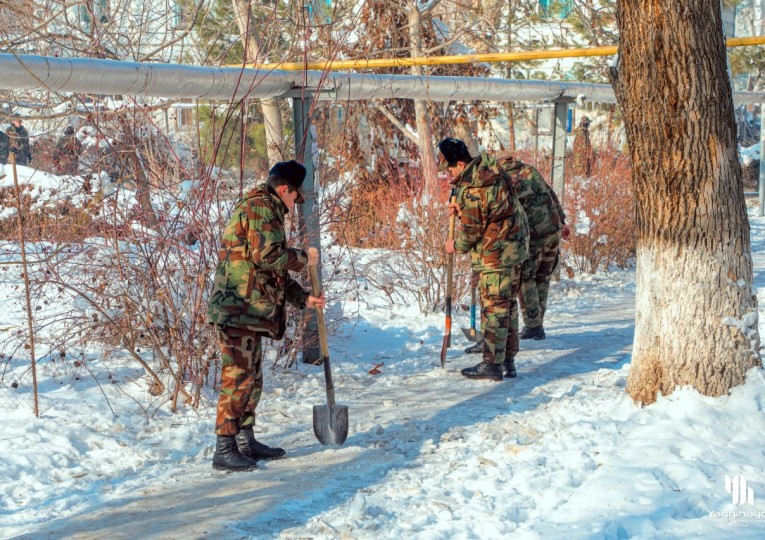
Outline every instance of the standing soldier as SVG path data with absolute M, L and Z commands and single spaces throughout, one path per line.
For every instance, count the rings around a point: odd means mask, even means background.
M 587 116 L 583 116 L 576 131 L 573 144 L 573 169 L 574 175 L 589 178 L 591 175 L 593 156 L 589 132 L 590 121 Z
M 463 141 L 447 137 L 438 144 L 439 170 L 449 172 L 457 202 L 449 205 L 450 211 L 460 217 L 461 227 L 454 240 L 447 240 L 444 247 L 447 253 L 457 252 L 470 254 L 472 268 L 478 275 L 478 287 L 482 308 L 481 313 L 483 336 L 483 362 L 460 372 L 467 378 L 501 381 L 503 377 L 516 377 L 515 357 L 519 349 L 517 295 L 520 264 L 527 258 L 528 244 L 528 227 L 526 218 L 508 177 L 495 159 L 484 153 L 473 159 Z
M 289 276 L 288 271 L 299 272 L 308 264 L 317 265 L 319 257 L 316 248 L 310 248 L 308 253 L 288 247 L 284 225 L 285 214 L 304 201 L 300 188 L 307 171 L 299 162 L 293 161 L 278 163 L 271 168 L 267 181 L 246 193 L 236 206 L 223 234 L 214 283 L 208 306 L 208 321 L 216 326 L 222 349 L 221 381 L 215 428 L 217 441 L 212 467 L 219 470 L 243 471 L 255 468 L 257 459 L 276 459 L 286 454 L 283 449 L 269 447 L 255 440 L 253 429 L 256 408 L 262 393 L 262 337 L 281 340 L 286 328 L 286 301 L 299 309 L 325 306 L 325 298 L 311 295 Z
M 0 130 L 0 178 L 4 178 L 5 174 L 4 168 L 7 163 L 8 158 L 9 154 L 9 138 L 4 132 Z
M 54 159 L 57 174 L 65 174 L 74 175 L 78 173 L 79 157 L 82 150 L 82 143 L 77 139 L 73 126 L 69 125 L 66 129 L 64 134 L 57 143 Z
M 22 117 L 18 114 L 14 114 L 11 125 L 7 130 L 6 134 L 9 138 L 9 149 L 16 157 L 16 164 L 27 166 L 32 160 L 28 132 L 22 125 Z
M 500 160 L 500 164 L 510 178 L 518 198 L 527 216 L 529 228 L 529 247 L 528 258 L 523 262 L 520 277 L 521 281 L 519 293 L 524 326 L 520 334 L 520 339 L 545 339 L 543 321 L 546 309 L 550 281 L 559 259 L 561 237 L 568 238 L 570 232 L 565 223 L 565 213 L 555 193 L 535 168 L 512 157 Z

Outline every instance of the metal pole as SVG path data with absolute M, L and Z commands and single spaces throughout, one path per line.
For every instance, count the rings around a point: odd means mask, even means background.
M 763 122 L 765 119 L 763 114 L 765 111 L 765 103 L 760 104 L 760 149 L 759 172 L 759 216 L 761 217 L 765 216 L 765 125 Z
M 307 245 L 316 247 L 321 255 L 319 213 L 316 207 L 315 170 L 313 156 L 313 146 L 314 142 L 311 127 L 310 111 L 312 96 L 307 95 L 293 99 L 293 111 L 295 154 L 297 161 L 301 162 L 306 169 L 306 176 L 302 186 L 305 200 L 300 206 L 300 226 L 305 235 Z M 318 325 L 315 312 L 309 309 L 304 336 L 303 362 L 314 363 L 322 358 L 317 338 L 318 334 Z M 321 261 L 317 267 L 319 282 L 323 282 Z
M 551 180 L 553 188 L 562 204 L 564 200 L 565 176 L 566 132 L 566 127 L 569 105 L 568 101 L 556 101 L 554 104 L 554 115 L 555 119 L 553 125 L 553 150 L 551 174 Z M 553 274 L 553 279 L 557 282 L 560 278 L 560 265 L 558 265 Z
M 569 104 L 565 101 L 556 101 L 554 105 L 554 113 L 555 119 L 553 127 L 553 149 L 551 179 L 553 188 L 562 204 L 564 197 L 565 163 L 566 141 L 566 128 L 568 109 Z

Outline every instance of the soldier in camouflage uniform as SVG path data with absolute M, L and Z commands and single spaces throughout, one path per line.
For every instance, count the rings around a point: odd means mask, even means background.
M 15 155 L 17 165 L 27 166 L 32 160 L 28 133 L 22 125 L 22 118 L 16 113 L 12 119 L 12 125 L 7 129 L 6 133 L 9 139 L 9 150 Z
M 543 324 L 551 277 L 558 263 L 561 237 L 568 238 L 569 230 L 565 223 L 565 213 L 555 193 L 535 168 L 512 157 L 500 160 L 500 164 L 510 178 L 518 198 L 527 216 L 530 236 L 528 257 L 522 265 L 519 295 L 524 326 L 520 334 L 520 339 L 545 339 Z
M 483 336 L 483 361 L 475 366 L 463 369 L 460 373 L 467 378 L 501 381 L 503 376 L 516 377 L 515 358 L 518 351 L 518 312 L 516 300 L 520 265 L 527 257 L 528 245 L 528 227 L 526 218 L 507 175 L 494 158 L 484 154 L 473 159 L 463 141 L 447 137 L 439 143 L 439 170 L 449 171 L 457 203 L 449 205 L 450 210 L 459 216 L 461 226 L 454 239 L 445 243 L 446 253 L 470 253 L 472 270 L 479 274 L 478 288 L 482 307 L 481 313 Z
M 74 175 L 78 174 L 79 158 L 82 151 L 82 145 L 75 135 L 74 127 L 70 125 L 66 129 L 64 134 L 57 143 L 54 155 L 54 163 L 57 174 L 61 175 L 65 174 Z
M 324 298 L 311 295 L 289 276 L 288 271 L 299 272 L 308 264 L 318 264 L 319 254 L 314 247 L 307 252 L 287 247 L 284 225 L 285 214 L 304 200 L 300 189 L 307 170 L 295 160 L 278 163 L 271 168 L 267 181 L 248 192 L 237 204 L 223 234 L 213 288 L 208 305 L 207 320 L 216 326 L 221 343 L 222 355 L 221 383 L 215 428 L 217 439 L 212 468 L 223 470 L 249 470 L 255 468 L 257 460 L 278 458 L 286 454 L 283 449 L 269 447 L 255 440 L 253 430 L 255 411 L 262 393 L 262 338 L 282 339 L 286 326 L 286 301 L 298 308 L 325 307 Z
M 9 154 L 9 138 L 4 132 L 0 130 L 0 178 L 5 176 L 4 168 L 7 163 L 8 158 Z
M 574 175 L 589 178 L 591 174 L 593 154 L 589 133 L 590 120 L 587 116 L 583 116 L 576 131 L 573 144 L 573 161 L 572 165 Z

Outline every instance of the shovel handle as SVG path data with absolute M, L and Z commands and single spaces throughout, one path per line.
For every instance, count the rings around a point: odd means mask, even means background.
M 334 389 L 330 365 L 328 345 L 323 307 L 315 307 L 320 346 L 320 350 L 324 371 L 328 404 L 335 405 L 334 394 Z M 318 297 L 321 293 L 317 269 L 316 265 L 309 265 L 309 272 L 312 289 L 312 295 Z
M 448 253 L 447 258 L 446 287 L 445 310 L 445 330 L 440 357 L 441 368 L 445 368 L 445 362 L 447 354 L 447 349 L 451 347 L 452 299 L 453 289 L 452 289 L 454 257 L 454 253 Z M 449 218 L 448 233 L 448 241 L 454 240 L 456 224 L 456 214 L 451 214 Z M 450 203 L 456 203 L 456 195 L 453 190 L 450 199 Z
M 476 331 L 476 288 L 471 285 L 471 297 L 470 314 L 471 328 L 470 326 L 471 335 L 475 335 Z

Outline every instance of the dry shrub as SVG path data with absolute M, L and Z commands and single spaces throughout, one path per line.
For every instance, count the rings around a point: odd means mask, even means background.
M 445 181 L 435 195 L 424 195 L 418 168 L 391 165 L 378 176 L 382 181 L 353 188 L 351 202 L 344 215 L 335 217 L 332 227 L 336 237 L 344 239 L 349 245 L 378 249 L 380 253 L 372 252 L 360 272 L 369 285 L 383 292 L 391 305 L 405 305 L 416 299 L 421 313 L 435 312 L 443 307 L 446 293 L 445 284 L 446 255 L 444 247 L 448 229 L 448 216 L 445 206 L 451 190 Z M 456 305 L 468 293 L 470 271 L 468 257 L 459 254 L 455 257 L 453 297 Z
M 130 147 L 120 142 L 119 152 L 132 158 L 124 161 L 141 167 L 142 188 L 151 194 L 151 201 L 117 183 L 108 183 L 108 190 L 91 195 L 88 182 L 79 177 L 53 177 L 54 187 L 24 186 L 21 205 L 28 256 L 30 284 L 35 314 L 34 325 L 46 330 L 37 334 L 41 361 L 74 358 L 96 346 L 107 365 L 126 356 L 142 371 L 149 392 L 171 402 L 173 410 L 180 403 L 199 404 L 202 390 L 214 378 L 219 352 L 216 338 L 204 319 L 209 281 L 217 255 L 217 239 L 227 210 L 218 203 L 219 190 L 208 175 L 195 182 L 192 189 L 182 189 L 181 167 L 167 164 L 174 156 L 158 158 L 158 152 L 149 152 L 144 140 L 141 147 Z M 2 214 L 0 233 L 8 240 L 17 240 L 17 200 L 14 187 L 0 191 Z M 23 330 L 3 335 L 0 351 L 7 359 L 16 356 L 25 338 Z M 106 171 L 93 170 L 97 183 L 105 183 Z M 158 213 L 157 223 L 149 227 L 147 214 Z M 19 260 L 18 253 L 7 253 L 10 260 Z M 127 176 L 118 170 L 118 178 Z
M 53 173 L 55 172 L 54 155 L 56 148 L 56 140 L 50 136 L 41 136 L 34 139 L 31 145 L 32 161 L 31 166 L 38 170 Z
M 43 198 L 29 185 L 20 186 L 21 194 L 21 209 L 24 226 L 24 236 L 27 241 L 71 242 L 80 240 L 92 230 L 94 214 L 97 210 L 98 203 L 94 204 L 90 201 L 78 201 L 66 196 Z M 3 216 L 0 220 L 0 240 L 16 241 L 19 237 L 18 224 L 16 210 L 19 204 L 15 187 L 0 188 L 0 210 Z
M 571 237 L 562 243 L 563 261 L 569 274 L 573 275 L 574 268 L 580 272 L 594 273 L 599 269 L 606 269 L 613 264 L 623 269 L 634 260 L 636 240 L 636 229 L 634 209 L 634 195 L 631 182 L 631 167 L 628 156 L 613 149 L 600 149 L 594 156 L 590 179 L 573 175 L 571 155 L 567 160 L 566 183 L 562 201 L 572 233 Z M 510 155 L 536 167 L 548 184 L 552 185 L 551 172 L 551 157 L 549 152 L 521 149 L 512 152 L 507 151 L 497 155 L 502 157 Z
M 636 230 L 634 196 L 631 180 L 631 167 L 628 156 L 614 150 L 600 150 L 594 162 L 590 179 L 568 175 L 564 202 L 568 223 L 572 229 L 572 234 L 565 246 L 568 261 L 581 272 L 593 273 L 601 269 L 608 269 L 612 264 L 624 269 L 634 260 L 636 245 Z

